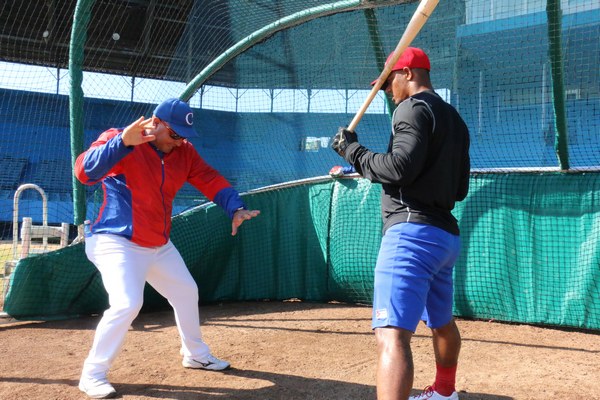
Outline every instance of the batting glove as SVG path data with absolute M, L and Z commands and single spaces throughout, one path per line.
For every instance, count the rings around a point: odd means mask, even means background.
M 341 167 L 343 166 L 333 166 L 329 172 L 329 175 L 335 178 L 340 177 L 344 175 L 349 174 L 356 172 L 354 168 L 351 166 Z
M 359 141 L 356 133 L 348 130 L 342 127 L 340 127 L 337 132 L 332 141 L 331 148 L 335 151 L 341 156 L 344 157 L 346 149 L 350 144 Z

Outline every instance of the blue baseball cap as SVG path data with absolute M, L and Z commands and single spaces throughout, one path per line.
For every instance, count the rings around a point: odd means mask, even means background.
M 179 135 L 185 138 L 194 137 L 199 137 L 193 126 L 193 111 L 187 103 L 177 98 L 171 98 L 164 101 L 156 107 L 153 113 L 154 115 L 163 121 L 167 122 L 172 129 Z

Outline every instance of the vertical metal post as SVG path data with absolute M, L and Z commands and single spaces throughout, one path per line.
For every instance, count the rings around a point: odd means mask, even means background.
M 553 94 L 553 100 L 554 116 L 556 132 L 555 143 L 555 150 L 561 170 L 567 170 L 571 167 L 569 165 L 568 144 L 568 134 L 566 112 L 563 65 L 562 46 L 561 36 L 562 34 L 562 14 L 560 0 L 548 0 L 547 5 L 549 52 Z
M 84 52 L 84 46 L 87 40 L 87 29 L 89 21 L 91 17 L 91 9 L 96 0 L 78 0 L 75 8 L 74 15 L 69 52 L 70 92 L 69 100 L 70 118 L 71 160 L 72 167 L 74 167 L 77 156 L 83 152 L 84 125 L 83 120 L 83 108 L 84 96 L 82 88 Z M 85 191 L 82 184 L 72 175 L 74 223 L 76 225 L 82 224 L 85 218 L 86 210 L 86 204 Z
M 379 71 L 383 70 L 385 65 L 386 57 L 380 38 L 377 21 L 374 10 L 370 9 L 366 9 L 364 12 L 370 37 L 371 43 L 375 52 L 375 60 Z M 388 113 L 391 118 L 396 107 L 390 96 L 384 93 L 385 102 L 387 106 Z

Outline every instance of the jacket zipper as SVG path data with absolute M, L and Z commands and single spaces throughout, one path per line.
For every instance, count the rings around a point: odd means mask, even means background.
M 167 217 L 165 201 L 163 189 L 165 181 L 165 165 L 163 157 L 163 155 L 160 155 L 161 161 L 162 178 L 160 190 L 162 200 L 163 210 L 164 219 L 163 222 L 163 235 L 166 241 L 168 241 L 166 230 L 167 224 Z

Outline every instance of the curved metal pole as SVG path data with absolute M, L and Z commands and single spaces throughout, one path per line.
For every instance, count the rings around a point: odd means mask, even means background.
M 292 14 L 267 25 L 241 40 L 224 52 L 206 67 L 189 83 L 180 96 L 180 100 L 188 101 L 203 83 L 232 59 L 257 43 L 262 41 L 280 31 L 321 17 L 354 10 L 374 8 L 386 5 L 406 3 L 410 3 L 415 1 L 403 0 L 345 0 L 314 7 Z
M 13 202 L 13 241 L 12 246 L 13 260 L 17 260 L 18 236 L 18 232 L 19 204 L 19 200 L 21 193 L 25 190 L 30 189 L 34 189 L 38 191 L 42 197 L 43 205 L 42 213 L 43 217 L 43 225 L 44 227 L 48 225 L 48 214 L 47 197 L 43 189 L 37 185 L 29 183 L 19 186 L 14 195 Z M 43 241 L 44 249 L 47 245 L 47 237 L 44 237 Z
M 374 8 L 389 5 L 415 2 L 417 0 L 344 0 L 307 9 L 282 18 L 260 29 L 243 39 L 223 53 L 205 68 L 189 83 L 180 96 L 181 100 L 188 101 L 207 79 L 223 67 L 226 63 L 252 46 L 280 31 L 320 17 L 353 10 Z M 71 36 L 69 60 L 69 71 L 71 79 L 71 85 L 69 102 L 70 112 L 71 148 L 72 167 L 74 165 L 76 158 L 83 150 L 84 129 L 83 124 L 83 106 L 84 96 L 81 87 L 83 73 L 82 69 L 84 57 L 84 46 L 87 39 L 87 29 L 94 0 L 78 0 L 75 9 Z M 73 192 L 74 224 L 78 226 L 80 233 L 86 213 L 85 191 L 73 175 Z

